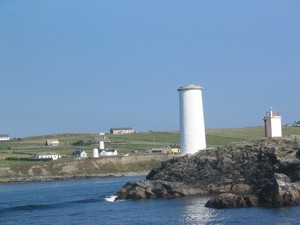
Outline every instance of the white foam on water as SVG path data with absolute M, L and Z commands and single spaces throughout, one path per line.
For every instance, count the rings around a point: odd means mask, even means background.
M 108 196 L 104 198 L 102 199 L 109 202 L 115 202 L 115 199 L 118 197 L 115 195 L 110 195 L 112 196 Z

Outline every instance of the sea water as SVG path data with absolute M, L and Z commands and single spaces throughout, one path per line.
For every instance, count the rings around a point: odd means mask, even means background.
M 280 209 L 248 208 L 246 209 L 228 209 L 224 210 L 216 209 L 209 209 L 204 206 L 209 197 L 190 197 L 174 199 L 138 200 L 131 200 L 112 202 L 113 196 L 127 181 L 134 181 L 143 179 L 145 177 L 122 177 L 120 178 L 109 178 L 50 182 L 42 183 L 14 184 L 0 185 L 0 225 L 14 224 L 43 225 L 60 225 L 111 224 L 115 225 L 122 224 L 193 224 L 294 224 L 300 224 L 300 207 L 291 207 Z

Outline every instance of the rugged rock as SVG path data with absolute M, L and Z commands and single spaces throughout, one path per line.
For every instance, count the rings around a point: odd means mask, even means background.
M 260 205 L 270 207 L 279 207 L 289 205 L 299 204 L 297 200 L 299 193 L 299 189 L 296 181 L 300 181 L 300 136 L 292 136 L 284 138 L 268 138 L 242 143 L 235 143 L 220 147 L 206 149 L 192 155 L 188 155 L 172 159 L 162 163 L 161 167 L 153 170 L 147 175 L 146 180 L 133 183 L 128 183 L 117 193 L 118 199 L 170 198 L 202 194 L 212 194 L 231 193 L 236 195 L 221 195 L 222 199 L 230 199 L 233 203 L 227 203 L 228 207 L 249 207 Z M 284 175 L 291 180 L 291 184 L 284 178 L 286 185 L 282 185 L 282 178 Z M 247 202 L 248 196 L 253 196 L 251 202 Z M 276 199 L 281 198 L 281 200 L 270 200 L 270 198 Z M 258 201 L 252 200 L 258 198 Z
M 206 203 L 205 207 L 218 208 L 233 208 L 254 207 L 258 206 L 273 207 L 283 207 L 297 205 L 300 203 L 300 187 L 298 183 L 291 183 L 290 179 L 286 175 L 282 174 L 275 173 L 273 177 L 263 188 L 260 192 L 253 195 L 239 195 L 228 193 L 221 194 L 211 199 Z
M 147 180 L 135 182 L 129 182 L 117 193 L 118 199 L 143 199 L 164 198 L 168 198 L 181 197 L 199 194 L 203 194 L 200 189 L 196 189 L 189 186 L 183 183 L 158 180 L 154 182 Z
M 262 206 L 271 207 L 281 207 L 297 205 L 300 203 L 300 186 L 298 182 L 292 184 L 289 178 L 289 177 L 283 174 L 276 174 L 275 172 L 273 179 L 265 185 L 263 189 L 259 194 L 260 203 Z
M 206 207 L 215 208 L 239 208 L 250 207 L 254 207 L 258 206 L 258 197 L 254 195 L 237 195 L 230 193 L 223 193 L 214 198 L 210 199 L 205 205 Z

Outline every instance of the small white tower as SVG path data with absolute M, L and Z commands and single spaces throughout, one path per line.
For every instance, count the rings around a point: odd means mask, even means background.
M 102 136 L 100 132 L 99 145 L 99 149 L 102 150 L 104 149 L 104 143 L 105 137 L 103 134 Z
M 99 156 L 99 152 L 97 148 L 94 148 L 93 151 L 93 158 L 98 158 Z
M 105 140 L 104 136 L 101 136 L 99 140 L 99 148 L 100 150 L 104 150 L 104 138 Z
M 202 87 L 193 85 L 186 85 L 178 88 L 179 93 L 180 117 L 180 143 L 181 155 L 190 154 L 196 153 L 197 151 L 202 150 L 206 148 L 205 128 L 204 121 L 203 107 L 202 98 Z
M 282 137 L 282 132 L 281 117 L 277 111 L 273 111 L 271 107 L 270 109 L 271 110 L 267 112 L 265 117 L 264 118 L 265 136 L 266 137 Z
M 102 150 L 104 149 L 104 142 L 105 141 L 101 140 L 99 142 L 99 149 Z

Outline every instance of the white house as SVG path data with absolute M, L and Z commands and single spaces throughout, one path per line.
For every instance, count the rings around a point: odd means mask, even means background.
M 46 140 L 45 146 L 46 145 L 50 147 L 54 147 L 59 146 L 59 142 L 58 139 L 50 139 Z
M 60 154 L 53 152 L 45 152 L 41 153 L 37 153 L 35 156 L 36 159 L 49 159 L 56 160 L 60 158 L 61 158 Z
M 7 134 L 0 134 L 0 141 L 6 141 L 10 140 L 9 135 Z
M 72 153 L 72 157 L 78 159 L 87 158 L 87 153 L 83 150 L 77 150 Z
M 111 128 L 110 131 L 111 134 L 127 134 L 134 133 L 134 129 L 132 128 Z
M 118 154 L 117 150 L 100 150 L 99 152 L 99 156 L 114 156 L 118 155 Z

